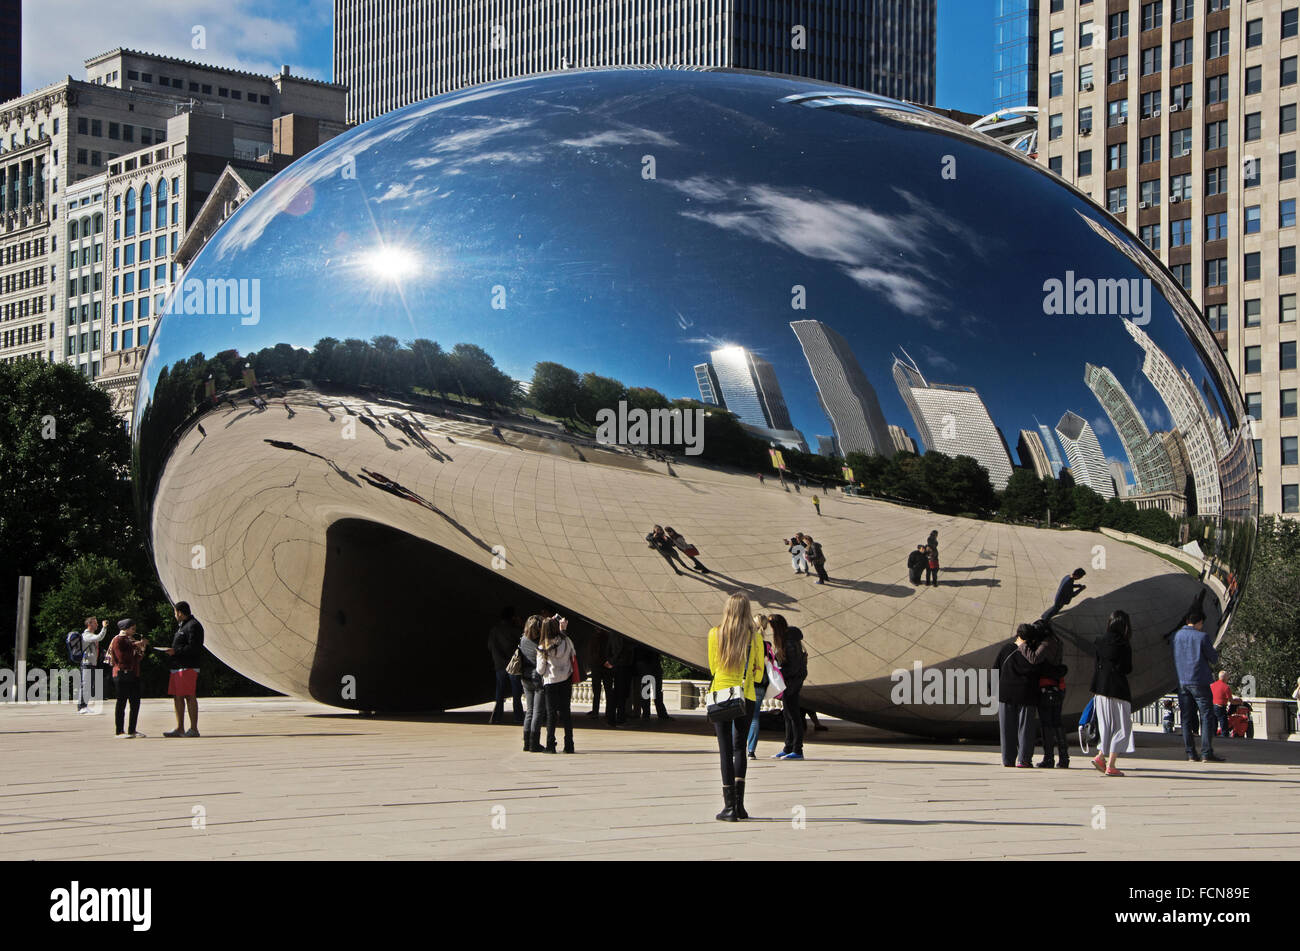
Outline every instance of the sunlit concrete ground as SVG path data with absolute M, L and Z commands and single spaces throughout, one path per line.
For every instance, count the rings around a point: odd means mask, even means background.
M 611 730 L 578 715 L 577 756 L 524 754 L 518 727 L 486 725 L 486 707 L 433 718 L 369 719 L 314 703 L 277 699 L 201 701 L 201 739 L 164 739 L 160 734 L 174 725 L 169 700 L 145 700 L 140 721 L 147 739 L 115 740 L 110 712 L 78 717 L 70 705 L 41 704 L 0 706 L 0 855 L 7 859 L 514 859 L 797 858 L 974 859 L 985 858 L 1300 859 L 1300 743 L 1237 740 L 1219 745 L 1229 762 L 1215 766 L 1186 763 L 1180 738 L 1139 732 L 1139 753 L 1123 760 L 1124 779 L 1104 778 L 1076 753 L 1071 770 L 1005 770 L 991 745 L 925 743 L 830 719 L 830 731 L 809 735 L 804 763 L 784 763 L 767 758 L 779 749 L 778 734 L 764 732 L 749 771 L 748 823 L 725 824 L 712 819 L 721 806 L 716 746 L 709 726 L 695 713 L 674 714 L 674 723 Z

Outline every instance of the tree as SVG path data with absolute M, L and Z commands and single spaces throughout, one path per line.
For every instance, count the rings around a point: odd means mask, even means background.
M 541 361 L 536 364 L 529 391 L 529 399 L 540 412 L 562 419 L 574 419 L 581 388 L 580 378 L 576 371 L 555 362 Z
M 1260 519 L 1253 560 L 1237 612 L 1221 650 L 1225 665 L 1235 681 L 1246 675 L 1255 677 L 1257 695 L 1289 698 L 1296 685 L 1296 678 L 1300 670 L 1300 602 L 1295 595 L 1300 589 L 1300 522 L 1268 516 Z M 1243 566 L 1237 563 L 1239 575 Z
M 1056 523 L 1070 523 L 1073 513 L 1075 481 L 1069 469 L 1062 469 L 1057 480 L 1051 482 L 1050 486 L 1051 490 L 1049 500 L 1052 521 Z
M 1049 498 L 1046 482 L 1030 469 L 1014 469 L 1001 497 L 1000 511 L 1007 519 L 1020 520 L 1024 519 L 1037 520 L 1044 518 Z
M 578 400 L 578 415 L 581 420 L 592 425 L 596 425 L 596 414 L 604 408 L 617 412 L 618 404 L 626 398 L 627 390 L 623 383 L 615 379 L 589 372 L 582 375 Z
M 1076 528 L 1089 531 L 1095 531 L 1100 527 L 1102 515 L 1105 503 L 1101 496 L 1088 486 L 1075 485 L 1072 490 L 1071 509 L 1072 507 L 1071 524 Z
M 670 402 L 663 394 L 653 388 L 643 387 L 632 387 L 627 389 L 625 397 L 630 409 L 641 409 L 647 411 L 669 408 Z
M 133 568 L 144 569 L 143 546 L 136 524 L 128 474 L 129 444 L 122 422 L 112 411 L 109 396 L 69 365 L 27 361 L 0 366 L 0 391 L 6 395 L 0 406 L 0 593 L 0 635 L 6 644 L 13 644 L 13 599 L 18 575 L 31 575 L 36 596 L 53 585 L 61 572 L 80 554 L 110 554 L 119 549 L 135 553 Z

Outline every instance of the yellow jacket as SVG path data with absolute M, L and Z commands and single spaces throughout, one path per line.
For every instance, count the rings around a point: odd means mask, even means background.
M 708 631 L 708 648 L 709 666 L 712 676 L 711 691 L 722 690 L 728 687 L 741 685 L 743 673 L 735 670 L 720 669 L 721 661 L 719 643 L 719 632 L 716 626 Z M 744 678 L 744 697 L 749 700 L 756 700 L 755 685 L 762 682 L 764 670 L 764 656 L 763 641 L 757 628 L 753 634 L 749 660 L 751 677 Z

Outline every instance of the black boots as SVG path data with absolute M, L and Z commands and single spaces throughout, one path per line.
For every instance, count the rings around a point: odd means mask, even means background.
M 526 729 L 523 733 L 523 752 L 531 752 L 531 732 Z
M 526 735 L 525 742 L 525 751 L 537 753 L 543 751 L 540 738 L 540 731 L 536 731 Z
M 744 807 L 745 779 L 737 777 L 736 781 L 735 792 L 734 809 L 735 817 L 739 820 L 745 820 L 750 817 Z
M 716 819 L 722 821 L 738 821 L 735 809 L 736 802 L 735 787 L 723 785 L 724 809 L 716 815 Z
M 575 753 L 573 738 L 569 737 L 564 741 L 563 753 L 567 754 L 571 754 Z

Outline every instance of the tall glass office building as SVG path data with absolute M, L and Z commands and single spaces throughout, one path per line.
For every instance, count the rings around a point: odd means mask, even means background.
M 1040 0 L 998 0 L 995 23 L 994 86 L 994 109 L 998 110 L 1020 106 L 1036 106 L 1038 101 L 1037 76 L 1038 8 Z
M 348 120 L 357 123 L 422 99 L 479 83 L 557 69 L 632 65 L 729 67 L 784 73 L 832 82 L 922 104 L 935 103 L 936 0 L 825 0 L 808 8 L 756 0 L 573 0 L 561 4 L 516 0 L 334 0 L 334 79 L 349 87 Z

